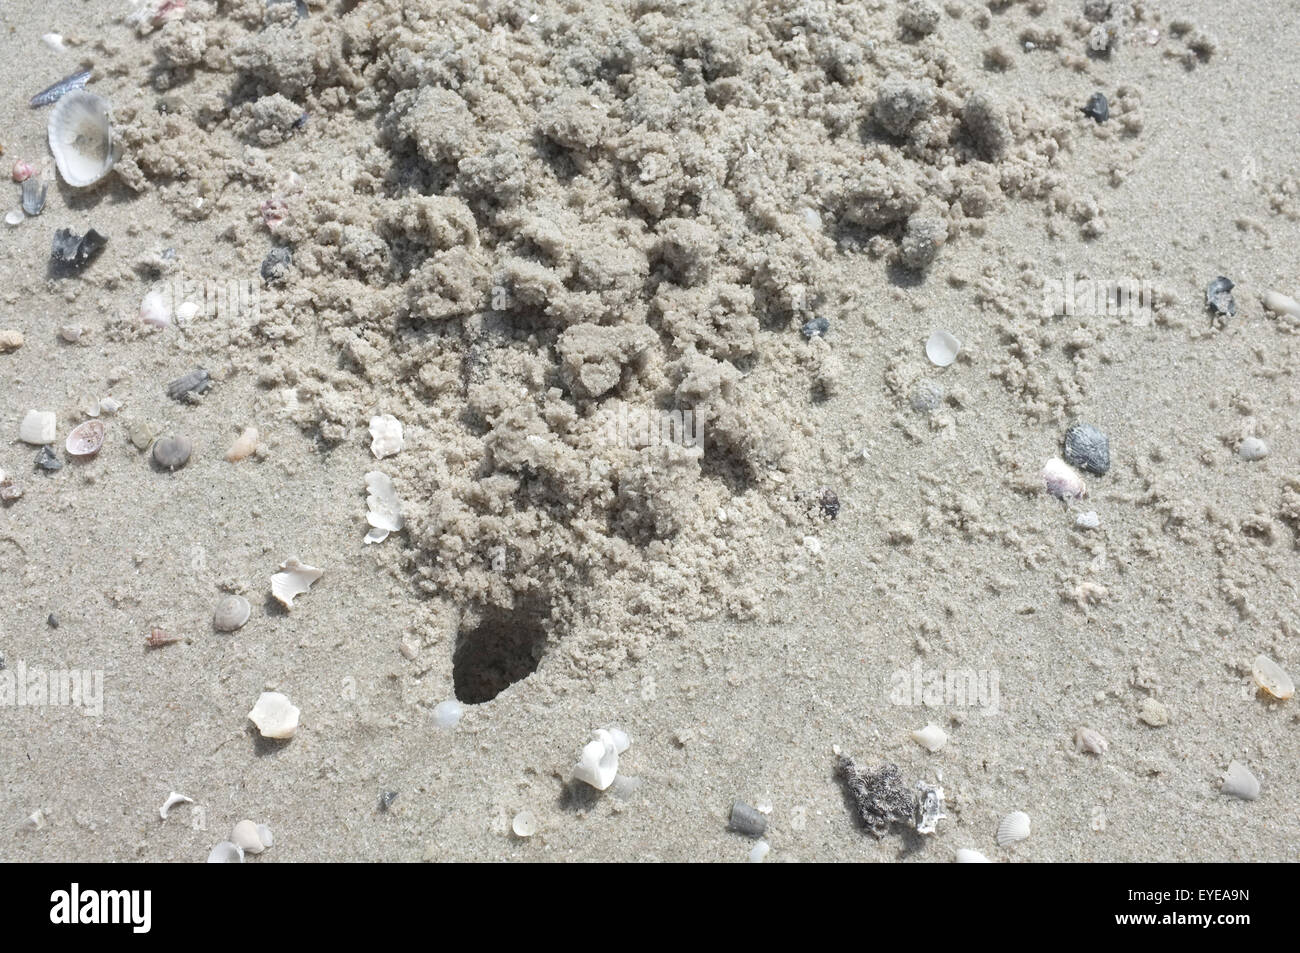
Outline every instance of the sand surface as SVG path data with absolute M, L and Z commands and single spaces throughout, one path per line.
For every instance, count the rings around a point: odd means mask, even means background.
M 767 861 L 949 860 L 963 847 L 1000 861 L 1292 860 L 1300 849 L 1296 703 L 1257 693 L 1250 665 L 1261 653 L 1300 673 L 1300 321 L 1261 306 L 1267 289 L 1300 296 L 1300 82 L 1286 65 L 1300 41 L 1297 3 L 1114 3 L 1115 49 L 1092 57 L 1083 2 L 943 3 L 930 36 L 899 28 L 900 3 L 510 5 L 333 4 L 198 3 L 143 37 L 123 4 L 54 0 L 2 8 L 0 161 L 48 162 L 46 118 L 27 98 L 85 64 L 126 146 L 118 169 L 89 190 L 51 182 L 43 214 L 0 232 L 0 326 L 25 340 L 0 358 L 0 468 L 25 492 L 0 508 L 0 650 L 7 668 L 102 672 L 102 706 L 0 706 L 0 860 L 199 861 L 244 817 L 271 826 L 276 843 L 256 860 L 745 861 L 754 843 L 726 828 L 734 799 L 768 809 Z M 947 814 L 933 835 L 873 837 L 858 827 L 835 773 L 835 746 L 865 766 L 894 762 L 910 782 L 943 783 Z M 1048 494 L 1038 473 L 1077 419 L 1109 435 L 1112 467 L 1071 504 Z M 151 329 L 138 316 L 145 293 L 181 278 L 245 290 L 258 303 Z M 1044 286 L 1086 277 L 1154 288 L 1150 312 L 1043 316 Z M 606 439 L 619 408 L 706 410 L 703 447 L 640 447 Z M 441 729 L 432 708 L 494 678 L 454 663 L 468 639 L 470 656 L 504 644 L 529 674 Z M 631 736 L 614 787 L 602 794 L 570 779 L 580 746 L 607 725 Z M 873 107 L 886 76 L 934 85 L 935 102 L 902 136 L 881 129 Z M 407 526 L 367 546 L 365 473 L 392 476 Z M 245 716 L 263 690 L 283 691 L 302 712 L 288 743 L 262 741 Z M 107 234 L 103 253 L 73 277 L 47 271 L 55 229 Z M 97 457 L 78 463 L 62 452 L 66 434 L 108 395 L 121 402 Z M 59 471 L 39 472 L 17 429 L 31 408 L 57 413 Z M 142 428 L 192 438 L 191 461 L 167 473 L 129 439 Z M 325 571 L 288 611 L 271 597 L 271 575 L 291 556 Z M 973 676 L 984 697 L 910 698 L 915 676 Z M 376 461 L 367 425 L 379 413 L 403 421 L 405 448 Z M 215 632 L 211 612 L 224 593 L 246 596 L 253 615 L 237 633 Z M 1246 764 L 1262 786 L 1254 802 L 1219 792 L 1229 762 Z M 215 383 L 195 402 L 169 399 L 166 384 L 200 366 Z M 1218 274 L 1235 281 L 1236 316 L 1214 320 L 1205 287 Z M 1002 150 L 965 106 L 987 94 L 1006 118 Z M 961 340 L 957 362 L 934 368 L 923 347 L 935 328 Z M 1029 839 L 999 848 L 998 819 L 1017 809 L 1033 819 Z M 260 431 L 258 452 L 234 464 L 223 455 L 246 426 Z M 292 248 L 293 264 L 269 281 L 262 266 L 271 247 Z M 910 737 L 928 723 L 949 735 L 933 754 Z M 1112 105 L 1103 125 L 1079 112 L 1099 89 Z M 1102 755 L 1075 750 L 1080 726 L 1109 742 Z M 519 811 L 536 815 L 533 837 L 510 833 Z M 1266 458 L 1241 459 L 1246 437 L 1267 442 Z M 830 320 L 824 340 L 799 333 L 816 315 Z M 194 799 L 159 820 L 170 790 Z M 182 640 L 146 649 L 154 628 Z M 1153 698 L 1169 721 L 1148 725 Z

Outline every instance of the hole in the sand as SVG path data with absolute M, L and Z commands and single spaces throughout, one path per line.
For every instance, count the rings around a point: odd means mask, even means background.
M 453 685 L 456 698 L 465 704 L 478 704 L 490 701 L 511 685 L 523 679 L 535 671 L 544 653 L 546 634 L 538 619 L 530 615 L 490 616 L 459 635 L 453 658 Z

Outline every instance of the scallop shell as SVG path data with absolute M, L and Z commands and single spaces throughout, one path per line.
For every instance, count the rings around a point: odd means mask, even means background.
M 323 574 L 322 570 L 306 565 L 296 558 L 290 558 L 279 566 L 281 571 L 273 575 L 271 579 L 272 595 L 287 608 L 291 608 L 295 597 L 308 591 L 311 587 Z
M 104 178 L 113 167 L 118 157 L 118 145 L 115 139 L 108 102 L 95 94 L 79 90 L 64 95 L 51 112 L 48 124 L 48 140 L 60 174 L 68 185 L 79 188 L 92 185 Z
M 1031 826 L 1029 815 L 1022 811 L 1014 811 L 1003 818 L 999 824 L 996 836 L 997 844 L 1004 847 L 1026 839 L 1030 836 Z
M 1257 683 L 1263 691 L 1275 698 L 1281 700 L 1289 699 L 1294 694 L 1295 688 L 1293 680 L 1281 667 L 1278 663 L 1260 653 L 1252 663 L 1252 673 Z
M 75 457 L 88 458 L 98 453 L 103 443 L 105 435 L 105 426 L 103 422 L 93 419 L 84 422 L 71 431 L 65 441 L 65 447 L 68 453 Z

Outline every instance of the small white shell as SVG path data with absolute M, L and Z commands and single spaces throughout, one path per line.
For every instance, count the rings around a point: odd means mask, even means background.
M 295 597 L 308 591 L 311 587 L 323 574 L 322 570 L 306 565 L 296 558 L 290 558 L 279 566 L 281 571 L 273 575 L 271 579 L 272 595 L 287 608 L 291 608 Z
M 1102 754 L 1108 751 L 1108 742 L 1099 732 L 1087 727 L 1081 727 L 1076 730 L 1074 740 L 1076 751 L 1081 753 Z
M 1285 314 L 1293 317 L 1300 318 L 1300 301 L 1279 292 L 1270 290 L 1263 295 L 1262 302 L 1266 309 L 1277 314 Z
M 140 308 L 140 318 L 143 323 L 153 327 L 164 328 L 170 326 L 172 319 L 172 313 L 169 305 L 163 295 L 156 291 L 151 291 L 144 296 Z
M 1277 662 L 1260 653 L 1254 660 L 1252 664 L 1252 673 L 1259 687 L 1271 696 L 1280 700 L 1285 700 L 1291 698 L 1295 691 L 1295 686 L 1293 681 Z
M 977 850 L 966 848 L 961 848 L 956 851 L 954 859 L 956 863 L 991 863 L 991 861 L 982 853 Z
M 401 423 L 391 415 L 385 414 L 371 418 L 369 429 L 372 436 L 371 449 L 376 458 L 382 458 L 396 454 L 404 448 L 403 432 Z
M 946 732 L 940 727 L 933 725 L 928 725 L 921 729 L 912 731 L 911 736 L 914 741 L 932 753 L 941 750 L 945 745 L 948 739 Z
M 101 413 L 108 415 L 114 415 L 122 406 L 121 402 L 110 396 L 98 400 L 98 408 Z
M 259 854 L 266 848 L 259 835 L 258 827 L 250 820 L 241 820 L 234 826 L 230 840 L 246 854 Z
M 770 851 L 770 845 L 764 840 L 758 840 L 751 849 L 748 856 L 748 862 L 753 863 L 762 863 L 765 859 Z
M 573 770 L 574 779 L 580 780 L 601 791 L 609 787 L 618 772 L 618 752 L 614 738 L 608 730 L 600 729 L 594 733 L 593 740 L 584 746 Z
M 102 179 L 112 168 L 118 156 L 118 146 L 115 140 L 108 101 L 92 93 L 78 90 L 66 94 L 58 101 L 50 115 L 48 123 L 48 140 L 60 174 L 68 185 L 79 188 L 92 185 Z
M 1099 527 L 1100 521 L 1098 514 L 1094 511 L 1087 511 L 1078 515 L 1075 522 L 1076 526 L 1082 529 L 1095 529 Z
M 256 451 L 260 434 L 257 428 L 249 426 L 245 429 L 232 445 L 225 455 L 225 459 L 229 462 L 238 462 L 245 459 Z
M 367 520 L 371 528 L 363 541 L 370 543 L 382 542 L 392 532 L 400 531 L 404 526 L 404 521 L 400 513 L 400 502 L 391 478 L 379 471 L 371 471 L 364 474 L 368 493 L 367 500 L 368 511 Z
M 950 366 L 956 359 L 961 347 L 961 342 L 947 331 L 935 330 L 928 339 L 925 348 L 926 355 L 933 364 L 940 367 Z
M 234 632 L 243 626 L 249 619 L 251 612 L 251 607 L 247 599 L 235 594 L 229 594 L 221 598 L 214 609 L 213 620 L 213 625 L 216 630 L 222 632 Z
M 223 841 L 214 846 L 208 855 L 207 863 L 244 863 L 244 851 L 236 844 L 229 841 Z
M 55 439 L 57 427 L 57 419 L 55 413 L 30 410 L 20 423 L 19 430 L 19 438 L 22 442 L 38 446 L 51 444 Z
M 1086 495 L 1086 485 L 1077 472 L 1061 459 L 1055 457 L 1048 460 L 1040 473 L 1048 493 L 1062 500 L 1078 499 Z
M 434 707 L 432 715 L 434 723 L 440 728 L 449 729 L 457 725 L 463 714 L 463 707 L 457 700 L 444 700 Z
M 277 692 L 263 692 L 247 716 L 256 726 L 263 737 L 271 739 L 285 739 L 292 738 L 298 728 L 300 711 L 286 696 Z
M 1246 765 L 1234 760 L 1230 764 L 1224 775 L 1224 779 L 1220 789 L 1221 793 L 1239 798 L 1243 800 L 1254 801 L 1260 796 L 1260 783 Z
M 259 824 L 256 828 L 257 834 L 264 848 L 271 848 L 273 845 L 273 838 L 270 828 L 264 824 Z
M 173 791 L 169 795 L 161 807 L 159 812 L 162 820 L 166 820 L 172 808 L 182 803 L 193 803 L 193 799 Z
M 1030 836 L 1031 826 L 1029 815 L 1022 811 L 1014 811 L 1003 818 L 999 824 L 997 831 L 996 838 L 998 845 L 1004 847 L 1024 840 Z
M 529 810 L 523 810 L 516 814 L 512 822 L 512 831 L 517 837 L 527 838 L 535 834 L 538 828 L 538 822 L 535 814 Z
M 1251 436 L 1244 439 L 1238 444 L 1237 452 L 1241 459 L 1253 462 L 1267 457 L 1270 451 L 1266 442 L 1259 438 Z

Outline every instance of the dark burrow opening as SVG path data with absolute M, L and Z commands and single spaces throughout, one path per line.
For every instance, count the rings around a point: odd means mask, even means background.
M 539 616 L 527 613 L 489 615 L 461 630 L 453 656 L 453 682 L 455 698 L 465 704 L 480 704 L 491 700 L 511 685 L 523 679 L 535 671 L 544 653 L 547 637 Z

